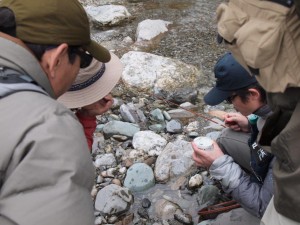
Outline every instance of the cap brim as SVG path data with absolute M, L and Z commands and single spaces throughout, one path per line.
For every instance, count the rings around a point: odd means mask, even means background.
M 69 91 L 62 95 L 58 100 L 60 102 L 69 108 L 78 108 L 89 105 L 98 101 L 104 97 L 111 92 L 116 85 L 120 79 L 123 71 L 123 66 L 119 58 L 115 54 L 111 53 L 111 60 L 107 63 L 105 63 L 105 71 L 101 78 L 86 88 L 76 91 Z
M 91 41 L 89 45 L 82 46 L 82 48 L 88 52 L 96 59 L 101 62 L 106 63 L 110 61 L 111 57 L 109 50 L 108 50 L 96 42 L 92 40 Z
M 213 87 L 204 97 L 204 99 L 205 103 L 212 106 L 217 105 L 224 101 L 225 100 L 230 96 L 232 92 L 224 91 L 221 90 L 216 88 L 217 87 Z

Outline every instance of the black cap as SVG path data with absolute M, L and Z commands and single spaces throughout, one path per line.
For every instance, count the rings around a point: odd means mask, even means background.
M 206 104 L 211 105 L 216 105 L 227 99 L 233 92 L 246 87 L 257 82 L 256 77 L 252 76 L 236 61 L 231 53 L 227 53 L 221 57 L 216 64 L 214 68 L 214 72 L 216 80 L 215 86 L 204 96 L 204 100 Z

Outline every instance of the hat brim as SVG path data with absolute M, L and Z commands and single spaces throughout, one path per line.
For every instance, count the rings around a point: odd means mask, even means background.
M 205 103 L 212 106 L 220 104 L 222 102 L 228 98 L 232 93 L 231 91 L 223 91 L 215 87 L 213 87 L 204 97 L 204 99 Z
M 105 71 L 103 75 L 97 81 L 86 88 L 76 91 L 69 91 L 64 94 L 57 100 L 66 106 L 66 107 L 71 108 L 78 108 L 89 105 L 98 101 L 104 97 L 111 92 L 120 79 L 123 71 L 123 66 L 119 58 L 114 54 L 110 52 L 111 60 L 107 63 L 105 63 Z
M 88 52 L 96 59 L 101 62 L 106 63 L 110 61 L 111 57 L 109 50 L 108 50 L 96 42 L 92 40 L 91 41 L 89 45 L 82 46 L 82 48 Z

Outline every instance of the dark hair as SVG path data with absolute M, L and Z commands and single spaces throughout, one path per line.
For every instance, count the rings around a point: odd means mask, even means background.
M 16 35 L 16 25 L 14 13 L 10 9 L 5 7 L 1 7 L 0 10 L 0 31 L 7 34 L 15 37 Z
M 32 44 L 33 43 L 24 42 L 26 45 L 33 53 L 40 62 L 44 53 L 48 50 L 52 48 L 54 48 L 58 46 L 48 45 Z M 74 63 L 76 58 L 76 54 L 74 53 L 73 48 L 79 48 L 74 46 L 69 46 L 68 49 L 68 55 L 70 63 L 72 64 Z
M 4 7 L 0 7 L 0 32 L 2 32 L 14 37 L 18 37 L 16 35 L 16 22 L 14 14 L 12 10 L 8 8 Z M 36 44 L 24 42 L 26 45 L 32 52 L 39 61 L 41 61 L 41 59 L 46 50 L 50 49 L 48 48 L 53 48 L 53 45 L 46 45 Z M 69 60 L 72 65 L 76 59 L 76 55 L 72 49 L 73 48 L 79 48 L 75 46 L 69 46 L 68 51 Z
M 254 83 L 256 84 L 252 84 L 244 88 L 240 89 L 236 91 L 235 90 L 236 95 L 237 95 L 242 99 L 240 100 L 244 103 L 248 102 L 250 91 L 249 93 L 249 89 L 253 88 L 254 89 L 255 89 L 260 93 L 261 99 L 259 100 L 263 103 L 266 103 L 266 91 L 258 84 L 260 83 Z

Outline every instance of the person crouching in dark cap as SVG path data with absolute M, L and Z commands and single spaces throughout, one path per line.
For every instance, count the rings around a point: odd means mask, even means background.
M 273 156 L 257 145 L 256 140 L 259 135 L 267 116 L 272 112 L 266 103 L 266 93 L 258 83 L 253 75 L 252 76 L 236 61 L 231 53 L 225 53 L 217 62 L 214 68 L 214 72 L 216 80 L 215 86 L 205 95 L 204 100 L 206 104 L 214 106 L 224 101 L 233 105 L 237 112 L 227 113 L 224 117 L 224 122 L 227 127 L 221 133 L 214 145 L 214 151 L 204 151 L 198 148 L 192 143 L 194 151 L 193 158 L 198 166 L 209 168 L 209 172 L 213 177 L 221 182 L 224 191 L 232 196 L 234 200 L 241 204 L 243 208 L 255 217 L 261 218 L 273 194 L 272 172 Z M 258 219 L 255 223 L 259 224 Z

